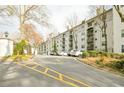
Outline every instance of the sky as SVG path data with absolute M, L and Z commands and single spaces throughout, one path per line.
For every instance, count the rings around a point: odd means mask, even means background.
M 82 5 L 84 6 L 76 5 L 67 6 L 61 5 L 63 6 L 59 5 L 61 6 L 57 5 L 51 5 L 47 6 L 47 7 L 50 13 L 50 22 L 53 26 L 54 29 L 48 29 L 36 23 L 34 23 L 37 29 L 37 31 L 39 31 L 46 40 L 46 36 L 50 33 L 54 31 L 56 31 L 60 33 L 66 31 L 65 26 L 65 25 L 67 18 L 68 18 L 72 15 L 74 14 L 77 15 L 78 19 L 81 21 L 85 19 L 87 15 L 88 11 L 88 6 Z M 19 22 L 18 17 L 17 19 L 14 15 L 13 17 L 7 18 L 0 18 L 0 32 L 4 32 L 7 31 L 11 33 L 18 32 L 19 30 Z
M 48 6 L 48 8 L 50 11 L 52 15 L 51 17 L 51 21 L 58 31 L 61 32 L 65 31 L 65 26 L 64 28 L 67 18 L 71 17 L 71 16 L 76 14 L 77 16 L 81 21 L 84 20 L 87 15 L 88 10 L 88 6 L 78 6 L 75 5 L 71 6 Z
M 82 5 L 84 6 L 76 5 L 65 5 L 67 6 L 61 5 L 51 5 L 47 6 L 47 7 L 51 15 L 50 16 L 50 21 L 54 27 L 55 29 L 56 30 L 52 29 L 49 29 L 42 33 L 45 35 L 46 38 L 48 34 L 52 32 L 56 32 L 54 31 L 61 33 L 65 31 L 66 31 L 65 25 L 67 20 L 67 18 L 71 17 L 73 15 L 77 15 L 77 16 L 80 21 L 79 23 L 85 19 L 87 15 L 89 10 L 88 6 Z

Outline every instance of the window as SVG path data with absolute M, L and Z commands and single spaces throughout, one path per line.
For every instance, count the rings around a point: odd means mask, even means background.
M 82 35 L 86 34 L 84 33 L 83 31 Z
M 63 34 L 63 38 L 65 35 L 66 34 Z
M 80 39 L 83 41 L 86 39 L 84 38 Z
M 94 24 L 96 27 L 97 23 L 97 22 L 95 22 Z
M 76 44 L 75 48 L 78 49 L 78 46 Z
M 102 37 L 105 37 L 105 34 L 102 34 Z
M 83 44 L 81 47 L 81 48 L 85 48 Z
M 97 38 L 94 39 L 97 40 Z
M 98 30 L 95 30 L 95 34 L 97 31 Z
M 124 6 L 124 5 L 121 5 L 122 9 Z
M 124 53 L 124 45 L 122 45 L 122 53 Z
M 105 46 L 105 41 L 103 41 L 102 44 L 102 46 Z
M 122 29 L 121 32 L 121 37 L 124 37 L 124 29 Z
M 93 21 L 92 21 L 88 23 L 88 27 L 92 26 Z
M 92 22 L 90 22 L 89 24 L 88 22 L 88 27 L 92 26 Z

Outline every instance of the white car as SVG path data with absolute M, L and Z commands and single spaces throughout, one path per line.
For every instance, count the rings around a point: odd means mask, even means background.
M 71 50 L 69 54 L 71 56 L 75 56 L 75 54 L 76 50 Z
M 80 50 L 79 50 L 75 52 L 75 56 L 77 56 L 77 57 L 82 55 L 82 51 Z
M 62 52 L 58 55 L 62 56 L 66 56 L 69 55 L 65 52 Z

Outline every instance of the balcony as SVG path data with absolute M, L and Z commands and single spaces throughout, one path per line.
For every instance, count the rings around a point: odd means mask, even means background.
M 74 40 L 71 38 L 68 40 L 71 42 Z
M 63 41 L 65 41 L 65 38 L 62 38 Z
M 73 47 L 73 44 L 71 43 L 70 42 L 69 47 Z

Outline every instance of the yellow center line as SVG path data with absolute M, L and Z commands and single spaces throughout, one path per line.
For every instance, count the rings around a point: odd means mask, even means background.
M 43 72 L 35 69 L 27 66 L 23 64 L 21 64 L 17 62 L 14 63 L 18 63 L 16 64 L 20 65 L 33 70 L 40 73 L 50 77 L 59 81 L 61 80 L 58 80 L 60 79 L 49 74 Z M 70 82 L 64 81 L 60 81 L 65 83 L 67 84 L 75 87 L 80 87 L 78 86 L 77 85 Z
M 90 86 L 80 81 L 70 77 L 66 75 L 62 74 L 62 75 L 72 80 L 82 84 L 89 87 Z M 54 72 L 58 74 L 61 74 L 61 73 L 50 68 L 49 69 L 49 70 Z M 36 63 L 37 64 L 41 66 L 43 65 Z M 34 63 L 35 63 L 35 62 L 34 61 Z M 46 68 L 47 68 L 47 67 L 46 66 Z
M 48 69 L 49 68 L 46 68 L 44 73 L 47 73 Z
M 39 65 L 36 65 L 31 68 L 35 68 Z
M 24 64 L 22 64 L 18 62 L 15 62 L 16 64 L 26 67 L 27 68 L 31 69 L 42 74 L 43 74 L 60 81 L 66 83 L 67 84 L 75 87 L 79 87 L 77 84 L 74 84 L 74 83 L 70 82 L 63 79 L 63 76 L 65 77 L 68 79 L 75 81 L 75 82 L 79 83 L 85 86 L 88 87 L 90 86 L 80 81 L 70 77 L 69 76 L 62 74 L 54 70 L 51 69 L 47 67 L 44 67 L 45 68 L 45 71 L 40 71 L 40 70 L 35 69 L 36 66 L 35 67 L 30 67 Z M 57 73 L 60 76 L 58 78 L 52 75 L 47 73 L 48 72 L 48 70 L 52 71 L 53 72 Z M 43 67 L 41 64 L 38 64 L 39 63 L 33 62 L 34 63 L 37 64 L 37 66 L 39 65 L 39 66 Z M 32 62 L 31 63 L 32 63 Z
M 63 80 L 63 76 L 64 75 L 60 74 L 59 75 L 60 80 Z

